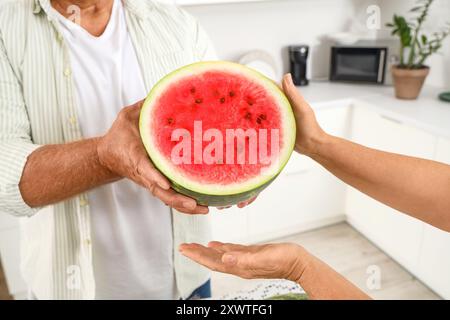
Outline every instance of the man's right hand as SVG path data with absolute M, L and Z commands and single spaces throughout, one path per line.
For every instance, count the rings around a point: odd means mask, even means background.
M 195 200 L 180 194 L 171 189 L 169 181 L 153 166 L 141 141 L 139 130 L 139 116 L 143 101 L 141 101 L 131 106 L 126 107 L 121 110 L 117 118 L 106 135 L 98 139 L 97 146 L 97 150 L 99 161 L 103 166 L 118 176 L 130 179 L 136 183 L 148 189 L 153 195 L 161 200 L 167 205 L 181 212 L 191 214 L 208 214 L 208 207 L 198 206 Z

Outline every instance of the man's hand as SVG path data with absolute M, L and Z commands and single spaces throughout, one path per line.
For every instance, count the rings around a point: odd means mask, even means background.
M 321 128 L 316 119 L 314 112 L 306 100 L 301 95 L 293 83 L 291 75 L 288 74 L 284 76 L 282 86 L 285 93 L 291 103 L 296 120 L 297 128 L 297 134 L 295 147 L 296 151 L 307 156 L 311 156 L 315 154 L 316 146 L 321 142 L 326 139 L 328 135 Z
M 141 141 L 138 124 L 140 112 L 143 102 L 143 100 L 133 105 L 122 109 L 108 133 L 98 140 L 97 150 L 99 161 L 103 166 L 118 176 L 128 178 L 140 185 L 146 188 L 156 197 L 157 197 L 166 204 L 181 212 L 191 214 L 208 214 L 208 207 L 198 206 L 195 200 L 180 194 L 171 189 L 169 181 L 155 168 L 151 162 Z
M 207 247 L 197 244 L 182 244 L 179 249 L 183 255 L 208 268 L 214 271 L 231 274 L 247 279 L 261 278 L 268 279 L 287 279 L 293 281 L 299 280 L 307 264 L 307 261 L 303 261 L 302 257 L 307 257 L 306 251 L 297 245 L 284 243 L 280 244 L 257 245 L 249 246 L 211 242 Z

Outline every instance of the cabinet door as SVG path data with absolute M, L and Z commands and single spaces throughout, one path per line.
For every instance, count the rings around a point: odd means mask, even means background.
M 345 189 L 336 178 L 318 167 L 312 170 L 280 177 L 260 195 L 256 202 L 247 208 L 248 222 L 249 242 L 267 241 L 334 223 L 344 220 L 343 208 L 344 204 Z
M 428 225 L 425 225 L 421 252 L 419 262 L 419 276 L 428 286 L 445 299 L 450 299 L 450 233 L 440 230 Z M 450 140 L 439 139 L 436 156 L 436 160 L 445 163 L 450 164 Z
M 347 212 L 349 222 L 359 230 L 372 241 L 401 264 L 413 272 L 417 270 L 422 233 L 424 224 L 419 221 L 390 208 L 368 197 L 351 187 L 347 195 Z M 358 143 L 381 150 L 431 159 L 434 152 L 435 140 L 434 136 L 381 115 L 375 111 L 369 110 L 370 106 L 365 106 L 359 103 L 355 106 L 352 130 L 352 139 Z
M 326 132 L 335 136 L 344 138 L 348 138 L 351 119 L 351 111 L 350 106 L 343 106 L 345 107 L 340 107 L 318 110 L 316 112 L 317 121 Z M 297 174 L 313 168 L 316 166 L 313 160 L 303 155 L 294 152 L 291 157 L 282 174 Z

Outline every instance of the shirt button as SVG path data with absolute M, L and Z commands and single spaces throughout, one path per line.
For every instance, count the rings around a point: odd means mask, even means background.
M 82 198 L 79 203 L 81 207 L 84 207 L 88 205 L 88 201 L 86 199 Z
M 70 68 L 66 68 L 64 71 L 64 75 L 67 77 L 71 76 L 72 72 L 71 72 Z
M 76 125 L 77 124 L 77 120 L 75 116 L 72 116 L 68 119 L 69 121 L 72 125 Z
M 62 34 L 58 34 L 58 36 L 57 37 L 60 42 L 61 42 L 65 39 L 64 38 Z

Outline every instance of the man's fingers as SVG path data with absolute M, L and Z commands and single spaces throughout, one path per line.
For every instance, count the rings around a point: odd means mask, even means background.
M 152 190 L 153 195 L 157 197 L 162 201 L 168 205 L 184 213 L 195 214 L 206 214 L 209 212 L 208 207 L 198 206 L 195 200 L 191 198 L 187 197 L 176 192 L 172 189 L 164 190 L 156 186 Z
M 173 207 L 173 208 L 182 213 L 187 214 L 196 214 L 205 215 L 209 213 L 209 208 L 207 207 L 202 206 L 198 206 L 194 209 L 188 209 L 180 207 Z
M 156 169 L 146 155 L 142 155 L 138 162 L 136 170 L 138 175 L 142 177 L 148 184 L 155 183 L 163 190 L 170 190 L 170 184 L 168 180 Z
M 197 205 L 195 201 L 195 200 L 192 199 L 177 193 L 173 190 L 172 189 L 168 190 L 164 190 L 160 188 L 156 187 L 154 190 L 154 195 L 163 201 L 163 202 L 172 207 L 180 208 L 184 208 L 190 210 L 191 210 L 195 209 Z
M 246 201 L 242 202 L 238 204 L 238 208 L 243 208 L 249 205 L 254 202 L 257 198 L 257 196 L 254 197 Z

